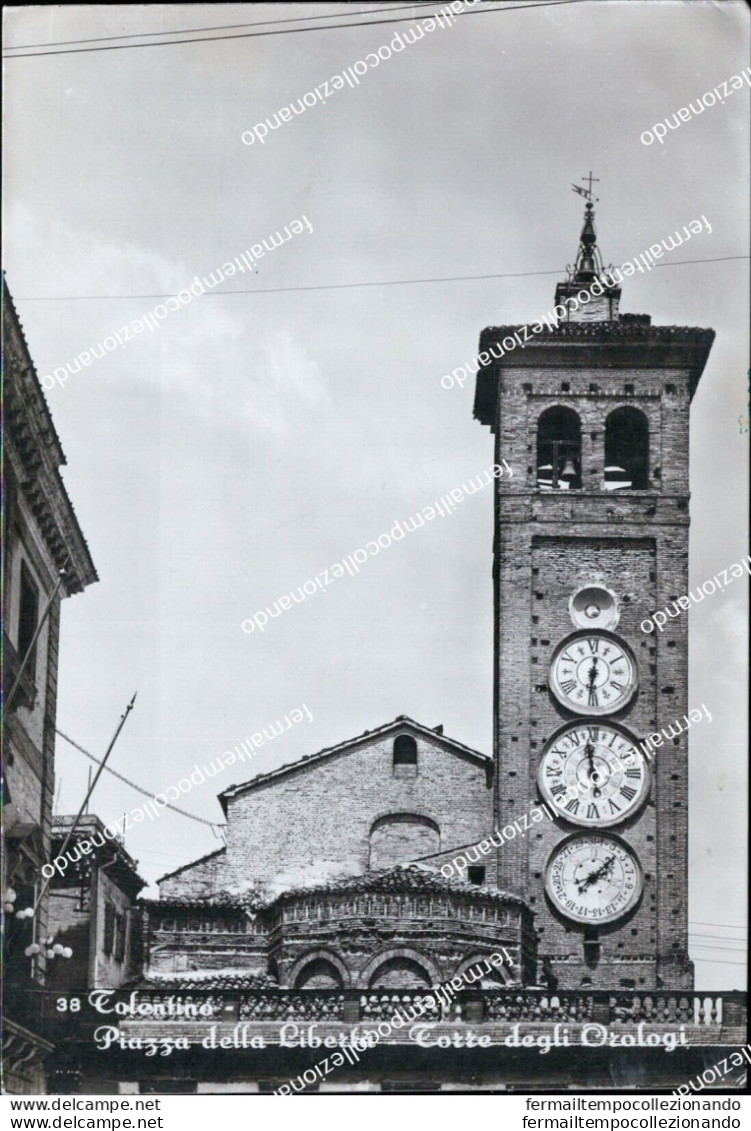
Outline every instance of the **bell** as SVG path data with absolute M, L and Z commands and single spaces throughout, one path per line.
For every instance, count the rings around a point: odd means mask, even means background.
M 593 255 L 590 253 L 582 256 L 581 262 L 578 269 L 578 275 L 581 277 L 588 276 L 592 276 L 596 274 L 596 264 Z
M 570 457 L 566 462 L 563 470 L 560 474 L 561 478 L 576 478 L 576 471 L 572 460 Z

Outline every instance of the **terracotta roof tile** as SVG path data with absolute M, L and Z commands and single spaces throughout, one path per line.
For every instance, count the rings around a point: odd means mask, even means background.
M 319 893 L 328 894 L 378 892 L 399 894 L 403 893 L 452 894 L 470 896 L 497 903 L 509 903 L 518 906 L 526 906 L 523 900 L 516 896 L 489 886 L 479 885 L 460 880 L 447 878 L 438 872 L 419 864 L 408 864 L 394 867 L 388 870 L 341 878 L 312 887 L 291 889 L 279 895 L 274 902 L 280 902 L 286 899 Z
M 253 973 L 246 970 L 228 968 L 216 970 L 178 972 L 164 975 L 152 974 L 139 980 L 135 988 L 152 991 L 163 989 L 167 990 L 179 987 L 181 991 L 194 989 L 235 990 L 279 988 L 273 978 L 264 973 Z
M 328 882 L 307 887 L 289 889 L 277 895 L 265 898 L 252 891 L 236 894 L 222 891 L 206 898 L 170 897 L 153 900 L 146 899 L 139 901 L 146 909 L 154 912 L 174 910 L 242 910 L 248 912 L 262 911 L 290 899 L 311 896 L 369 892 L 403 894 L 413 893 L 462 895 L 486 902 L 526 907 L 525 902 L 517 896 L 492 887 L 444 877 L 440 873 L 420 864 L 406 864 L 386 870 L 335 879 Z

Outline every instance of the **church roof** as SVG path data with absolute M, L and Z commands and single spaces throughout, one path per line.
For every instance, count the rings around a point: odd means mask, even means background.
M 501 891 L 493 887 L 471 883 L 467 881 L 445 877 L 441 873 L 421 864 L 408 863 L 385 870 L 344 877 L 306 888 L 289 889 L 276 897 L 272 902 L 279 903 L 289 899 L 318 894 L 379 893 L 407 894 L 411 893 L 444 895 L 448 894 L 467 895 L 497 903 L 526 907 L 524 901 L 515 895 Z
M 311 764 L 343 752 L 367 742 L 384 737 L 391 732 L 409 732 L 427 738 L 454 754 L 473 760 L 487 770 L 491 770 L 493 763 L 491 757 L 443 735 L 443 727 L 429 728 L 402 714 L 394 720 L 372 731 L 365 731 L 360 735 L 329 748 L 325 748 L 315 753 L 239 784 L 230 786 L 217 796 L 226 816 L 227 810 L 227 801 L 242 793 L 302 768 L 308 768 Z
M 169 990 L 178 987 L 182 991 L 210 989 L 215 990 L 247 990 L 277 988 L 277 982 L 266 973 L 251 973 L 246 969 L 227 968 L 215 970 L 174 972 L 163 975 L 152 973 L 137 980 L 137 989 L 155 991 L 161 989 Z
M 160 883 L 164 880 L 175 876 L 188 869 L 190 869 L 215 857 L 226 853 L 226 845 L 197 859 L 191 861 L 159 877 L 155 882 Z
M 141 904 L 154 912 L 197 909 L 261 911 L 291 899 L 320 895 L 381 894 L 465 895 L 481 901 L 526 907 L 525 902 L 517 896 L 490 886 L 480 885 L 459 879 L 447 878 L 433 868 L 420 863 L 407 863 L 384 870 L 343 877 L 307 887 L 292 888 L 265 898 L 252 891 L 235 894 L 223 891 L 207 897 L 182 896 L 140 900 Z
M 266 901 L 251 888 L 239 893 L 231 893 L 225 890 L 220 890 L 207 896 L 185 895 L 166 895 L 156 899 L 144 898 L 138 902 L 147 909 L 158 912 L 194 908 L 205 910 L 233 910 L 254 911 L 266 905 Z M 201 861 L 194 861 L 184 867 L 191 867 Z M 158 882 L 168 877 L 162 877 Z

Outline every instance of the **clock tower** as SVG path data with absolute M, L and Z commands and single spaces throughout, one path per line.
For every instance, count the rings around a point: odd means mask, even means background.
M 497 886 L 524 899 L 534 911 L 541 965 L 552 989 L 692 989 L 694 968 L 688 958 L 687 885 L 688 746 L 684 717 L 687 713 L 687 616 L 680 615 L 663 634 L 645 634 L 640 625 L 650 613 L 685 595 L 688 588 L 689 410 L 714 337 L 713 330 L 651 325 L 650 316 L 620 313 L 622 271 L 604 268 L 597 245 L 590 181 L 584 223 L 576 262 L 556 288 L 556 316 L 528 326 L 489 327 L 481 335 L 474 415 L 495 433 L 495 462 L 506 459 L 516 474 L 496 481 L 494 564 L 494 735 L 496 828 L 501 830 L 543 800 L 554 816 L 498 848 Z M 666 726 L 677 732 L 648 758 L 639 743 Z

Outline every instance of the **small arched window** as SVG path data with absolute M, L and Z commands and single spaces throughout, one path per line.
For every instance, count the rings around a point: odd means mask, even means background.
M 633 407 L 627 406 L 614 410 L 607 418 L 605 428 L 605 453 L 604 486 L 606 490 L 644 490 L 649 488 L 649 425 L 644 413 Z
M 542 490 L 581 490 L 581 427 L 579 415 L 572 409 L 562 406 L 554 406 L 543 412 L 539 418 L 537 430 L 537 486 Z
M 415 740 L 411 736 L 405 735 L 400 735 L 394 740 L 393 751 L 393 763 L 394 767 L 401 766 L 417 766 L 417 745 Z

